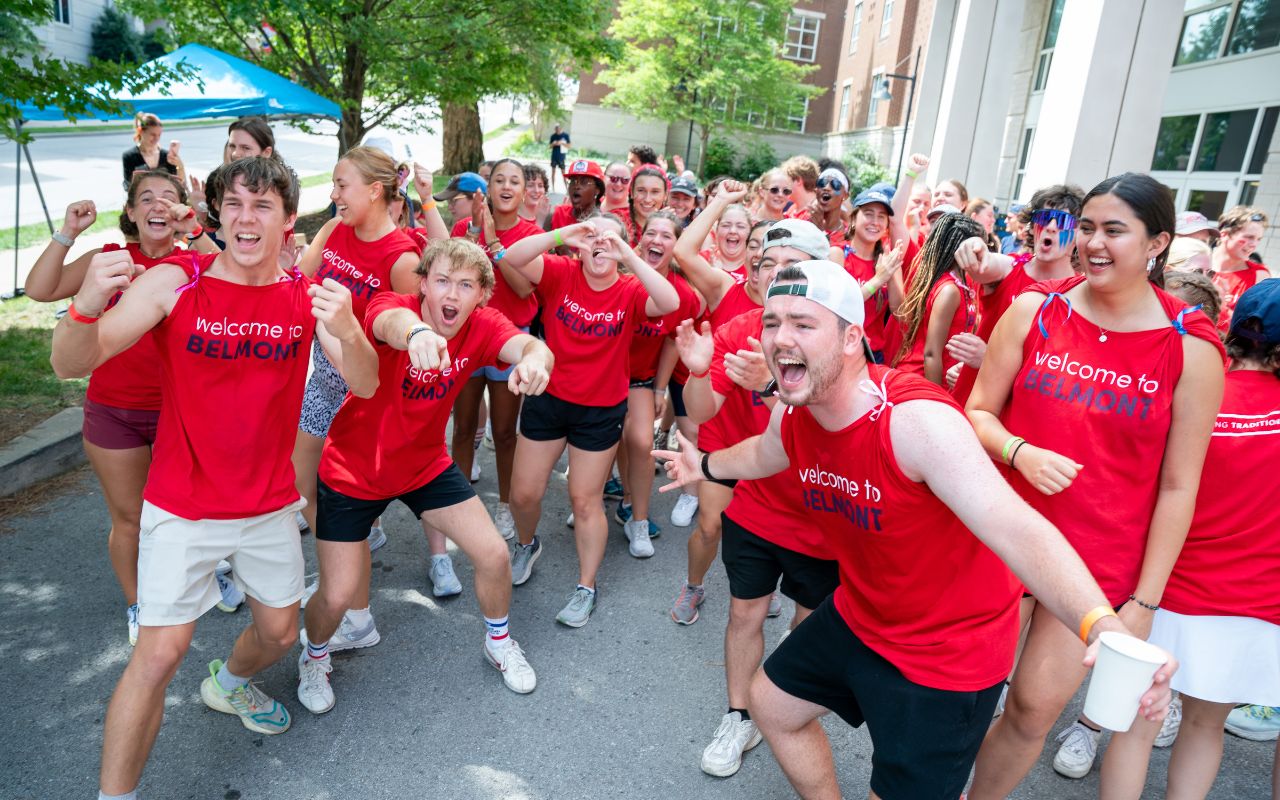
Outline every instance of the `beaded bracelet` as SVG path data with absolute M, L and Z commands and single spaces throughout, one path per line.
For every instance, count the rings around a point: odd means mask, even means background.
M 1159 610 L 1159 606 L 1155 605 L 1149 604 L 1137 598 L 1135 595 L 1131 594 L 1129 599 L 1144 608 L 1153 612 Z

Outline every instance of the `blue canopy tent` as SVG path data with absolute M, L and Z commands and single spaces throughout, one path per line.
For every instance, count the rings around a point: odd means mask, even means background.
M 244 60 L 199 44 L 188 44 L 149 63 L 175 67 L 184 62 L 193 72 L 192 77 L 162 89 L 152 88 L 136 94 L 127 93 L 117 96 L 130 110 L 123 116 L 99 110 L 87 115 L 79 115 L 79 119 L 128 120 L 137 112 L 154 113 L 164 121 L 243 116 L 340 118 L 341 110 L 337 104 L 270 71 Z M 22 119 L 18 122 L 63 120 L 68 117 L 58 108 L 21 104 L 19 108 Z M 20 190 L 21 163 L 24 153 L 43 207 L 44 199 L 30 155 L 25 146 L 19 143 L 17 170 Z M 17 292 L 17 246 L 18 210 L 15 215 L 15 288 Z M 44 211 L 51 235 L 54 228 L 46 205 Z

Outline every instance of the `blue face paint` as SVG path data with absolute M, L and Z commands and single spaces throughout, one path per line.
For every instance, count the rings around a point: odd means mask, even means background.
M 1041 209 L 1034 212 L 1031 219 L 1035 234 L 1037 238 L 1045 227 L 1052 223 L 1057 223 L 1059 247 L 1065 249 L 1074 239 L 1077 222 L 1076 217 L 1068 212 L 1056 209 Z

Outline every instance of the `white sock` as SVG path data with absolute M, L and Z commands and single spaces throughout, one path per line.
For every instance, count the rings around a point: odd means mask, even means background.
M 109 795 L 102 791 L 100 791 L 98 800 L 138 800 L 138 797 L 136 789 L 126 793 L 117 795 Z
M 373 621 L 369 607 L 362 609 L 350 609 L 346 612 L 346 616 L 356 628 L 361 628 Z

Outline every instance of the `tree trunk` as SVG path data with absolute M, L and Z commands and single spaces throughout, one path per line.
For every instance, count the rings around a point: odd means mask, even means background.
M 699 178 L 705 181 L 707 177 L 705 169 L 705 161 L 706 151 L 710 134 L 710 127 L 699 126 L 699 151 L 698 168 L 697 173 Z
M 464 103 L 445 103 L 443 116 L 444 130 L 443 153 L 443 173 L 452 175 L 468 171 L 475 171 L 484 159 L 483 138 L 477 101 Z
M 338 133 L 339 149 L 338 158 L 340 159 L 349 150 L 359 144 L 366 131 L 363 124 L 362 112 L 358 105 L 353 109 L 343 109 Z

